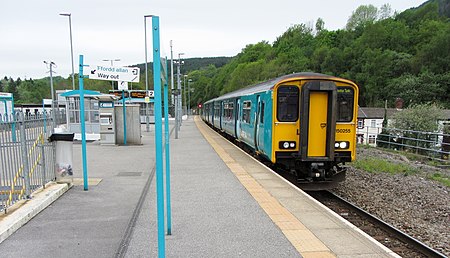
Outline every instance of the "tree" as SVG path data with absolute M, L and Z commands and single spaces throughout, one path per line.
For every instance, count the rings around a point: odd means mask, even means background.
M 437 132 L 439 128 L 439 124 L 438 121 L 445 118 L 444 113 L 441 107 L 435 104 L 419 104 L 403 110 L 404 111 L 395 114 L 393 118 L 394 120 L 392 124 L 393 128 L 405 130 L 400 135 L 399 141 L 405 146 L 415 146 L 415 151 L 420 154 L 427 155 L 427 149 L 434 147 L 432 143 L 437 141 L 436 136 L 437 135 L 425 133 L 418 133 L 421 132 Z M 410 130 L 412 131 L 405 131 Z M 416 139 L 418 140 L 411 140 Z
M 378 13 L 378 19 L 381 20 L 387 19 L 392 17 L 393 13 L 392 9 L 390 4 L 386 3 L 381 6 Z
M 346 29 L 350 31 L 354 30 L 358 27 L 363 27 L 367 25 L 367 24 L 371 24 L 375 22 L 377 19 L 378 14 L 378 10 L 375 6 L 371 5 L 361 5 L 354 11 L 352 13 L 347 22 Z
M 316 22 L 315 26 L 316 34 L 318 34 L 322 31 L 323 31 L 325 27 L 325 23 L 323 19 L 319 17 Z
M 7 92 L 12 93 L 15 101 L 16 103 L 20 103 L 21 101 L 17 86 L 17 83 L 11 78 L 10 77 L 7 89 Z
M 410 130 L 428 132 L 436 132 L 439 128 L 438 121 L 444 119 L 444 114 L 443 109 L 439 106 L 435 104 L 431 104 L 420 104 L 414 105 L 406 109 L 401 112 L 396 113 L 393 118 L 392 128 L 393 127 L 397 129 Z

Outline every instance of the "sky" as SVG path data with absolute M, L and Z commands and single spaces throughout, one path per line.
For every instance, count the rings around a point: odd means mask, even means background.
M 314 24 L 319 17 L 324 20 L 326 29 L 335 30 L 344 28 L 349 17 L 358 6 L 371 4 L 378 7 L 388 2 L 394 11 L 401 11 L 421 5 L 426 0 L 316 0 L 312 1 L 296 0 L 224 0 L 220 1 L 208 0 L 89 0 L 12 0 L 0 0 L 0 77 L 29 78 L 37 79 L 49 76 L 48 69 L 44 61 L 53 61 L 56 65 L 55 76 L 69 77 L 72 71 L 69 24 L 69 18 L 60 13 L 71 13 L 72 37 L 75 74 L 79 71 L 79 55 L 83 54 L 85 65 L 112 65 L 105 59 L 121 59 L 112 63 L 116 66 L 129 66 L 145 62 L 145 46 L 144 15 L 159 15 L 160 24 L 162 56 L 171 57 L 170 41 L 172 41 L 173 56 L 177 58 L 179 53 L 184 53 L 183 58 L 226 56 L 236 56 L 246 45 L 266 41 L 272 43 L 293 24 Z M 152 61 L 152 45 L 151 18 L 147 18 L 147 60 Z

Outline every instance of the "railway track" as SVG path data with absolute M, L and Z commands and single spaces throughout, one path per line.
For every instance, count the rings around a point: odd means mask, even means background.
M 243 144 L 240 144 L 233 139 L 218 131 L 222 136 L 258 160 L 270 169 L 295 185 L 326 206 L 351 223 L 397 254 L 403 257 L 448 257 L 443 254 L 433 249 L 416 239 L 397 229 L 378 218 L 329 191 L 309 191 L 305 186 L 298 182 L 294 176 L 286 171 L 279 168 L 276 168 L 269 163 L 261 159 Z
M 413 238 L 376 217 L 329 191 L 320 191 L 316 192 L 308 192 L 308 194 L 350 222 L 381 243 L 402 257 L 447 257 L 439 252 L 434 250 L 418 240 Z

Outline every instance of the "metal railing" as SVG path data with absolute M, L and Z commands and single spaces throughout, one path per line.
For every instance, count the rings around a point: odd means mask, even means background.
M 54 144 L 47 141 L 51 133 L 54 125 L 50 114 L 46 113 L 29 113 L 17 112 L 13 114 L 0 116 L 0 211 L 6 212 L 9 207 L 19 200 L 30 198 L 32 192 L 52 181 L 55 177 L 54 171 L 55 167 L 55 151 Z M 55 114 L 56 121 L 65 121 L 65 115 L 62 111 Z
M 359 130 L 358 134 L 363 137 L 357 141 L 360 143 L 370 144 L 379 147 L 403 151 L 416 154 L 427 158 L 446 163 L 449 163 L 450 159 L 450 134 L 409 130 L 404 130 L 392 128 L 370 128 L 370 127 L 363 130 Z

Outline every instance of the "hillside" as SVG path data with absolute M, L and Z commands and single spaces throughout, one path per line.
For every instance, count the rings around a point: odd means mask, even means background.
M 297 24 L 291 26 L 272 43 L 263 41 L 248 45 L 235 57 L 213 57 L 184 59 L 184 64 L 181 69 L 181 74 L 188 74 L 193 81 L 191 87 L 195 90 L 191 96 L 191 106 L 228 92 L 259 82 L 285 74 L 309 71 L 328 74 L 349 79 L 357 83 L 360 87 L 359 106 L 383 107 L 386 100 L 389 107 L 394 107 L 395 99 L 402 98 L 406 106 L 432 102 L 440 105 L 444 108 L 450 108 L 450 50 L 450 0 L 429 0 L 419 6 L 397 14 L 392 11 L 389 5 L 384 5 L 378 8 L 372 5 L 363 5 L 357 8 L 349 18 L 346 28 L 333 31 L 327 30 L 323 21 L 319 16 L 315 25 Z M 12 92 L 17 103 L 32 103 L 43 97 L 49 98 L 51 93 L 44 89 L 48 82 L 48 78 L 20 81 L 7 78 L 0 81 L 0 90 Z M 111 89 L 111 83 L 107 81 L 86 80 L 85 88 L 107 92 Z M 140 82 L 131 84 L 132 89 L 145 89 L 144 64 L 137 64 L 141 69 Z M 63 89 L 72 88 L 70 78 L 55 81 L 55 89 Z M 149 79 L 152 75 L 152 64 L 149 63 Z M 153 90 L 153 80 L 149 80 L 149 88 Z M 372 14 L 365 17 L 365 13 Z

